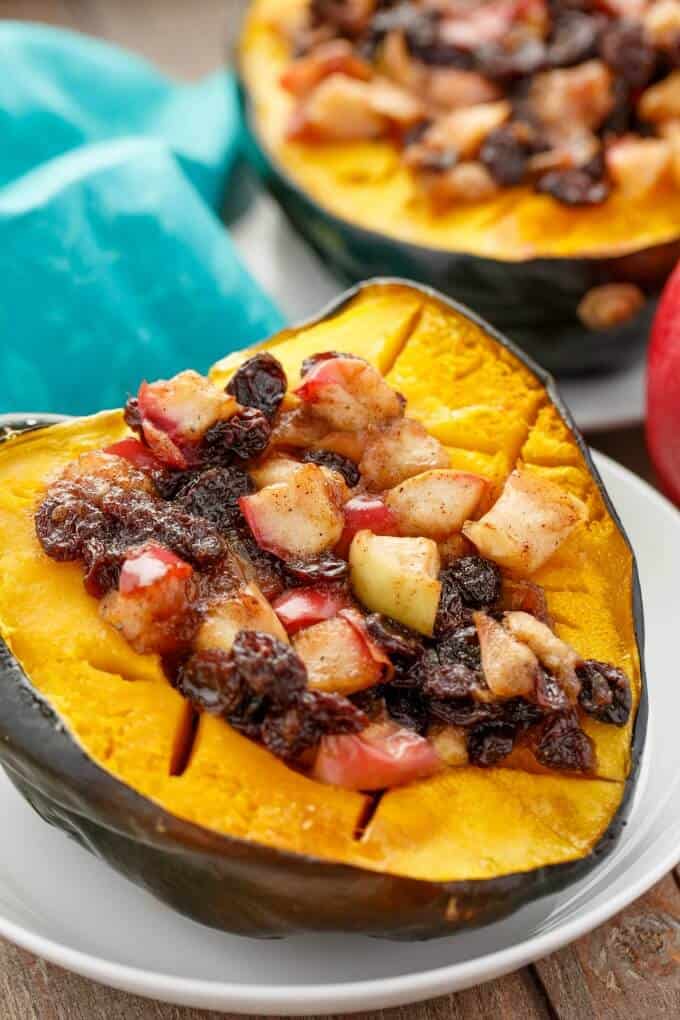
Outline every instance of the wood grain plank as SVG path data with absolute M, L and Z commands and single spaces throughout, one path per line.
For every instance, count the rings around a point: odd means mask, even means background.
M 3 1020 L 222 1020 L 223 1014 L 168 1005 L 115 991 L 61 970 L 8 943 L 0 941 L 0 1014 Z M 501 980 L 415 1006 L 357 1014 L 357 1020 L 468 1020 L 491 1017 L 498 1020 L 550 1020 L 551 1014 L 543 1000 L 542 994 L 527 969 Z M 239 1020 L 234 1014 L 226 1020 Z M 338 1016 L 327 1020 L 341 1020 Z
M 550 1000 L 557 1020 L 632 1020 L 636 1018 L 677 1020 L 680 1015 L 680 889 L 670 873 L 648 893 L 605 925 L 579 941 L 537 964 L 536 971 Z

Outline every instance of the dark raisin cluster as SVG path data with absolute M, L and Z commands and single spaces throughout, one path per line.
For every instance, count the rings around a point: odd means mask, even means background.
M 226 387 L 228 393 L 234 396 L 241 406 L 254 408 L 262 412 L 269 421 L 273 420 L 281 405 L 287 388 L 286 374 L 278 360 L 270 354 L 265 352 L 251 357 L 239 368 Z
M 195 652 L 180 669 L 176 681 L 178 689 L 200 709 L 226 718 L 231 725 L 251 738 L 261 740 L 268 749 L 281 758 L 292 761 L 319 742 L 323 735 L 357 733 L 367 725 L 368 719 L 356 705 L 339 695 L 307 690 L 306 667 L 291 646 L 268 634 L 245 630 L 239 632 L 230 651 L 208 650 Z

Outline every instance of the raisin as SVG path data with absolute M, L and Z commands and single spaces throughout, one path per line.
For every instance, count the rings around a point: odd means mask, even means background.
M 326 553 L 314 560 L 305 561 L 301 560 L 285 561 L 285 572 L 290 576 L 291 584 L 310 583 L 321 581 L 338 581 L 343 580 L 348 576 L 349 568 L 347 561 L 341 559 L 331 553 Z
M 282 712 L 268 715 L 261 728 L 261 738 L 266 747 L 273 753 L 285 760 L 293 760 L 306 750 L 315 745 L 325 735 L 355 734 L 368 726 L 368 719 L 362 711 L 348 699 L 338 694 L 316 691 L 306 691 Z
M 51 558 L 58 561 L 74 561 L 79 559 L 82 553 L 81 525 L 86 525 L 89 531 L 99 526 L 104 530 L 106 526 L 106 518 L 97 507 L 92 504 L 76 486 L 68 483 L 57 483 L 49 491 L 37 510 L 35 517 L 35 527 L 37 536 L 46 554 Z
M 632 708 L 632 697 L 629 680 L 621 671 L 612 665 L 594 660 L 587 660 L 576 670 L 582 685 L 578 701 L 586 713 L 603 722 L 612 724 L 620 727 L 626 724 L 630 716 Z
M 470 696 L 480 686 L 479 679 L 479 674 L 460 662 L 441 662 L 428 650 L 425 654 L 422 661 L 422 682 L 421 689 L 426 696 L 439 700 L 456 700 Z
M 631 98 L 631 90 L 624 80 L 617 78 L 612 85 L 613 105 L 611 110 L 600 129 L 600 133 L 605 139 L 609 136 L 621 136 L 630 130 L 634 117 L 634 105 Z
M 467 748 L 470 762 L 475 765 L 486 767 L 495 765 L 507 757 L 513 750 L 516 732 L 513 726 L 499 720 L 492 720 L 473 726 L 467 737 Z
M 87 592 L 94 597 L 100 599 L 109 592 L 117 588 L 124 556 L 121 550 L 115 547 L 107 547 L 105 543 L 98 540 L 90 540 L 84 544 L 82 556 L 86 571 L 84 578 L 84 585 Z
M 484 75 L 494 80 L 503 81 L 532 75 L 543 67 L 546 61 L 546 48 L 543 42 L 535 38 L 526 38 L 520 44 L 510 48 L 494 43 L 483 44 L 476 52 L 476 61 L 477 69 Z
M 307 686 L 307 673 L 303 662 L 291 646 L 267 633 L 250 630 L 242 630 L 236 636 L 230 654 L 235 669 L 250 692 L 257 697 L 266 697 L 273 706 L 284 707 Z
M 374 686 L 360 691 L 350 696 L 352 703 L 363 712 L 369 721 L 373 722 L 385 720 L 386 712 L 386 707 L 384 695 L 385 688 L 381 685 Z
M 429 713 L 427 704 L 417 692 L 398 687 L 389 684 L 384 687 L 384 699 L 387 710 L 391 718 L 404 727 L 415 731 L 422 735 L 426 732 L 429 720 Z
M 378 613 L 368 615 L 365 619 L 365 625 L 371 637 L 390 658 L 405 665 L 413 663 L 423 654 L 424 648 L 423 640 L 420 635 L 394 620 Z
M 635 89 L 643 88 L 651 79 L 655 71 L 657 58 L 654 47 L 646 40 L 643 26 L 636 22 L 623 19 L 610 24 L 603 32 L 600 45 L 600 53 L 603 60 L 611 68 L 630 86 Z
M 226 387 L 226 391 L 235 397 L 242 406 L 255 408 L 262 412 L 270 421 L 274 418 L 283 400 L 287 387 L 287 378 L 284 370 L 279 361 L 267 352 L 253 356 L 241 365 Z
M 565 67 L 580 63 L 595 55 L 602 26 L 602 20 L 579 11 L 565 11 L 556 17 L 548 47 L 546 64 L 553 68 Z
M 257 543 L 250 532 L 245 527 L 233 529 L 227 536 L 230 547 L 239 559 L 244 561 L 246 568 L 246 572 L 252 575 L 266 598 L 271 601 L 280 595 L 290 584 L 290 579 L 286 576 L 284 563 L 272 554 L 262 549 Z
M 236 711 L 246 697 L 247 689 L 241 674 L 235 667 L 231 653 L 218 649 L 196 651 L 178 670 L 174 683 L 180 693 L 198 707 L 213 714 L 228 715 Z
M 317 450 L 307 450 L 302 457 L 303 461 L 316 464 L 327 468 L 340 474 L 351 489 L 360 482 L 360 473 L 356 465 L 346 457 L 328 450 L 319 449 Z
M 204 518 L 212 523 L 222 533 L 226 534 L 243 519 L 238 502 L 241 497 L 254 491 L 254 485 L 246 472 L 236 466 L 211 468 L 194 477 L 181 491 L 176 500 L 176 505 L 187 513 Z
M 580 728 L 575 711 L 554 714 L 548 717 L 541 728 L 535 748 L 535 754 L 538 761 L 547 767 L 562 770 L 584 772 L 592 771 L 595 763 L 595 754 L 593 742 Z
M 442 721 L 452 725 L 463 727 L 471 727 L 483 722 L 500 719 L 502 715 L 502 708 L 500 704 L 479 702 L 475 701 L 471 698 L 465 698 L 447 701 L 439 701 L 435 699 L 430 700 L 429 705 L 430 714 Z
M 505 722 L 521 729 L 526 729 L 541 721 L 544 715 L 541 709 L 536 705 L 522 698 L 515 698 L 499 704 L 501 717 Z
M 461 595 L 464 605 L 471 608 L 479 609 L 486 608 L 497 602 L 501 594 L 501 573 L 496 564 L 479 556 L 467 556 L 454 561 L 442 575 L 452 579 L 456 584 Z
M 452 661 L 461 662 L 476 672 L 481 670 L 481 655 L 477 631 L 474 626 L 466 626 L 450 635 L 436 647 L 440 661 Z
M 434 635 L 437 640 L 443 638 L 448 634 L 458 630 L 465 625 L 467 616 L 459 586 L 449 567 L 440 574 L 441 592 L 434 627 Z
M 517 185 L 523 180 L 527 167 L 527 163 L 530 151 L 527 145 L 521 138 L 514 125 L 510 124 L 496 128 L 488 134 L 483 143 L 480 152 L 480 158 L 496 182 L 505 188 Z
M 186 489 L 197 476 L 196 472 L 192 470 L 185 471 L 179 470 L 167 469 L 152 470 L 151 475 L 152 482 L 157 493 L 163 500 L 170 501 L 176 499 L 182 491 Z
M 537 677 L 535 694 L 537 706 L 552 711 L 559 711 L 566 710 L 569 706 L 569 699 L 556 678 L 541 669 Z
M 253 407 L 247 407 L 227 420 L 218 422 L 205 432 L 201 448 L 201 457 L 206 464 L 229 466 L 235 458 L 242 460 L 248 460 L 257 456 L 265 450 L 269 443 L 271 435 L 271 424 L 261 410 Z
M 604 202 L 610 194 L 610 184 L 605 180 L 595 178 L 583 169 L 574 168 L 566 170 L 551 171 L 541 177 L 536 184 L 536 190 L 540 193 L 548 194 L 565 205 L 578 206 L 598 205 Z

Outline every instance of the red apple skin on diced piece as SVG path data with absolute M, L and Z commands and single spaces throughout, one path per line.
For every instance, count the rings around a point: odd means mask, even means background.
M 351 605 L 351 600 L 346 590 L 328 585 L 324 586 L 298 588 L 285 592 L 273 603 L 273 609 L 289 635 L 294 635 L 300 630 L 334 617 Z
M 294 392 L 297 396 L 332 427 L 339 430 L 359 430 L 403 416 L 403 400 L 384 380 L 376 369 L 363 360 L 340 355 L 317 361 L 304 376 L 300 385 Z
M 132 552 L 126 557 L 121 570 L 119 584 L 119 592 L 124 595 L 131 595 L 141 593 L 146 589 L 165 583 L 172 578 L 185 579 L 191 577 L 193 570 L 191 566 L 170 550 L 159 544 L 151 542 Z
M 163 464 L 156 457 L 151 450 L 136 438 L 130 437 L 104 448 L 104 453 L 120 457 L 141 470 L 158 470 L 163 468 Z
M 387 492 L 384 497 L 384 501 L 396 520 L 399 534 L 406 536 L 421 536 L 440 541 L 459 530 L 476 510 L 487 487 L 486 481 L 478 475 L 460 472 L 450 469 L 433 469 L 413 476 Z
M 398 535 L 397 522 L 394 515 L 381 496 L 370 494 L 360 494 L 346 502 L 343 509 L 344 515 L 344 526 L 342 535 L 335 551 L 338 555 L 346 558 L 354 535 L 361 530 L 368 530 L 377 535 Z
M 313 777 L 321 782 L 351 790 L 380 790 L 402 785 L 433 775 L 443 768 L 444 764 L 434 748 L 426 739 L 409 730 L 390 722 L 372 724 L 359 735 L 330 736 L 322 738 L 313 769 Z
M 670 278 L 663 292 L 654 321 L 648 355 L 646 435 L 650 453 L 664 489 L 673 501 L 680 507 L 680 264 Z
M 347 696 L 390 679 L 393 671 L 390 663 L 383 655 L 376 657 L 371 646 L 351 621 L 340 615 L 299 631 L 292 640 L 295 649 L 307 668 L 309 688 Z
M 156 456 L 167 465 L 184 470 L 191 462 L 197 445 L 207 430 L 218 421 L 228 419 L 240 408 L 235 399 L 192 370 L 187 370 L 168 380 L 160 380 L 151 384 L 145 382 L 141 384 L 137 397 L 144 438 Z
M 121 632 L 130 645 L 141 654 L 153 652 L 166 653 L 175 650 L 186 638 L 190 621 L 188 614 L 192 589 L 193 567 L 162 546 L 152 542 L 129 553 L 121 569 L 119 588 L 106 595 L 99 606 L 104 619 Z
M 262 548 L 285 559 L 310 559 L 334 547 L 342 534 L 344 520 L 338 488 L 316 464 L 304 464 L 285 482 L 267 486 L 252 495 L 241 497 L 239 505 L 258 545 Z
M 475 546 L 481 555 L 522 575 L 531 575 L 550 558 L 580 523 L 587 518 L 586 507 L 581 501 L 555 484 L 527 471 L 516 470 L 509 476 L 498 500 L 481 519 L 464 524 L 462 532 Z

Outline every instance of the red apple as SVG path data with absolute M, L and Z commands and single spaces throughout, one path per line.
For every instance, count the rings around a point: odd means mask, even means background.
M 411 731 L 391 722 L 372 724 L 359 735 L 330 736 L 322 738 L 312 774 L 318 781 L 352 790 L 379 790 L 401 785 L 433 775 L 443 767 L 443 762 L 429 741 Z
M 341 535 L 344 520 L 337 488 L 320 467 L 314 464 L 304 464 L 284 482 L 265 486 L 254 494 L 241 497 L 239 505 L 258 545 L 262 548 L 283 558 L 294 559 L 310 559 L 335 546 Z
M 341 614 L 299 631 L 293 639 L 293 645 L 307 668 L 309 688 L 344 695 L 349 695 L 389 680 L 392 675 L 393 669 L 389 659 L 372 645 L 354 623 Z
M 187 467 L 191 461 L 193 452 L 207 430 L 218 421 L 229 419 L 240 407 L 234 398 L 194 371 L 188 369 L 169 380 L 160 380 L 151 384 L 143 382 L 138 391 L 138 402 L 144 438 L 157 457 L 166 464 L 181 469 Z
M 333 428 L 340 430 L 359 430 L 403 416 L 403 400 L 383 379 L 379 372 L 371 365 L 359 358 L 339 355 L 317 361 L 303 377 L 301 384 L 295 391 L 296 395 Z
M 320 622 L 337 616 L 340 610 L 349 608 L 351 601 L 345 589 L 329 586 L 303 587 L 284 592 L 273 604 L 273 608 L 288 634 L 292 635 L 303 629 Z
M 647 399 L 647 421 L 646 426 L 648 447 L 663 487 L 672 500 L 680 506 L 680 263 L 668 281 L 661 298 L 653 325 L 648 355 Z
M 111 445 L 105 448 L 102 452 L 122 458 L 141 470 L 161 469 L 163 465 L 147 446 L 135 438 L 129 437 Z
M 381 496 L 369 494 L 361 494 L 350 499 L 343 507 L 344 517 L 344 526 L 342 535 L 335 551 L 339 556 L 346 557 L 348 553 L 354 535 L 361 530 L 368 530 L 377 535 L 398 535 L 396 518 Z
M 384 497 L 386 505 L 392 512 L 396 520 L 400 534 L 406 536 L 422 536 L 439 541 L 460 530 L 464 522 L 472 516 L 487 488 L 487 482 L 478 475 L 442 468 L 425 471 L 407 479 L 387 492 Z
M 173 578 L 186 579 L 193 575 L 192 567 L 170 550 L 157 543 L 150 542 L 128 554 L 121 570 L 119 588 L 121 594 L 130 595 Z
M 371 431 L 367 439 L 359 467 L 363 481 L 371 491 L 382 491 L 398 485 L 406 479 L 430 469 L 449 468 L 450 458 L 446 449 L 434 436 L 430 435 L 421 423 L 409 418 L 401 418 Z

